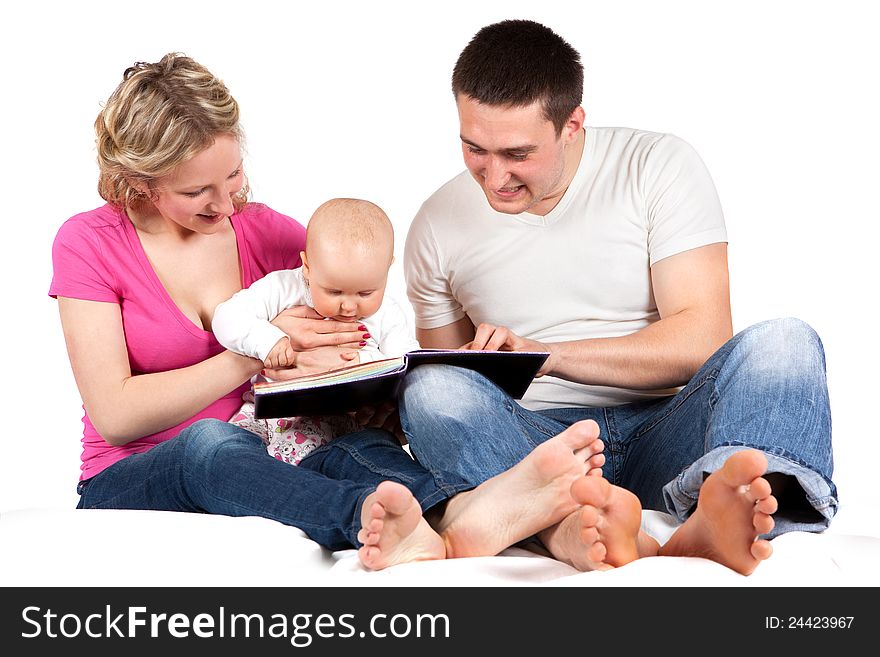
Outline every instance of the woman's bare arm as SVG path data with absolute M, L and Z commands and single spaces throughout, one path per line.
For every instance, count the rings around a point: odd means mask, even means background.
M 226 351 L 192 366 L 165 372 L 133 376 L 129 364 L 120 310 L 116 304 L 59 297 L 60 316 L 73 373 L 88 415 L 100 435 L 111 445 L 122 445 L 138 438 L 158 432 L 181 423 L 246 381 L 263 367 L 259 360 Z

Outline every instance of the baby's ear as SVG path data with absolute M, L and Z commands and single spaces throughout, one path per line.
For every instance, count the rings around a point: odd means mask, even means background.
M 308 275 L 308 265 L 307 261 L 306 252 L 301 250 L 300 254 L 300 258 L 302 263 L 302 267 L 306 276 Z

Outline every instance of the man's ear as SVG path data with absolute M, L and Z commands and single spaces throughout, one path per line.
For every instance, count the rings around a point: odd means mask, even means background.
M 573 141 L 577 138 L 585 123 L 585 112 L 582 106 L 578 105 L 573 111 L 565 125 L 563 126 L 562 135 L 566 143 L 569 143 Z

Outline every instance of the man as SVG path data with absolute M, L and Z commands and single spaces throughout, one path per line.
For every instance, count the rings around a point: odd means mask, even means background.
M 423 347 L 548 351 L 550 357 L 520 404 L 478 375 L 451 367 L 423 367 L 408 376 L 401 402 L 401 420 L 413 453 L 427 467 L 454 471 L 476 484 L 512 466 L 542 442 L 578 420 L 594 419 L 606 446 L 603 476 L 579 480 L 570 491 L 582 508 L 538 536 L 553 555 L 584 570 L 614 566 L 651 554 L 708 556 L 746 575 L 771 554 L 769 538 L 790 530 L 822 531 L 838 508 L 832 473 L 830 418 L 823 349 L 816 332 L 796 318 L 760 323 L 732 337 L 724 218 L 712 180 L 695 150 L 674 136 L 629 129 L 587 127 L 582 102 L 583 73 L 578 53 L 558 35 L 538 23 L 516 20 L 482 28 L 459 56 L 451 80 L 460 118 L 460 140 L 467 169 L 425 201 L 409 231 L 404 255 L 408 292 L 416 314 L 417 337 Z M 662 548 L 638 530 L 641 507 L 669 511 L 683 524 Z

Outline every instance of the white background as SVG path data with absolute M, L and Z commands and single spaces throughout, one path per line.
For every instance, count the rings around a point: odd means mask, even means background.
M 46 295 L 52 272 L 50 250 L 57 227 L 70 215 L 99 206 L 92 124 L 101 105 L 133 61 L 157 61 L 165 52 L 180 51 L 197 59 L 224 80 L 241 105 L 247 140 L 246 167 L 256 199 L 305 223 L 313 210 L 331 196 L 371 198 L 387 211 L 397 229 L 399 258 L 407 226 L 422 200 L 461 169 L 457 117 L 448 82 L 457 55 L 480 26 L 507 18 L 531 18 L 552 27 L 580 51 L 586 68 L 584 105 L 589 125 L 633 127 L 676 134 L 691 143 L 704 158 L 718 189 L 728 225 L 735 330 L 770 317 L 797 316 L 813 325 L 825 342 L 833 414 L 836 473 L 842 508 L 833 530 L 878 535 L 878 461 L 877 338 L 878 158 L 880 154 L 877 26 L 865 2 L 802 2 L 495 1 L 441 4 L 337 2 L 325 3 L 152 1 L 148 3 L 84 2 L 71 3 L 10 3 L 4 13 L 2 95 L 3 267 L 3 428 L 0 434 L 0 511 L 32 507 L 70 508 L 76 501 L 82 412 L 64 346 L 55 302 Z M 403 298 L 402 267 L 393 266 L 391 293 Z

